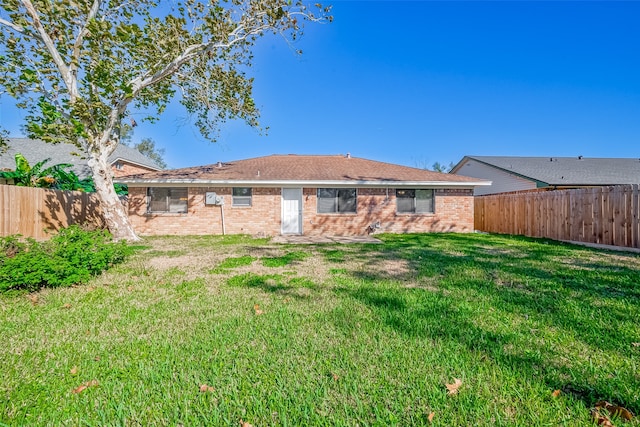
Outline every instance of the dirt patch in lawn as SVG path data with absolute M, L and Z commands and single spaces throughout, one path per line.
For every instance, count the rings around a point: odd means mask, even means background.
M 331 277 L 329 273 L 330 265 L 314 250 L 301 251 L 306 254 L 303 259 L 296 259 L 295 256 L 288 259 L 288 255 L 293 254 L 291 250 L 276 248 L 262 247 L 250 251 L 251 256 L 255 258 L 251 264 L 221 271 L 213 271 L 212 274 L 224 276 L 235 275 L 250 273 L 258 275 L 268 275 L 277 274 L 286 276 L 307 277 L 318 283 L 323 283 Z M 282 260 L 282 265 L 272 265 L 280 263 L 277 261 Z
M 407 280 L 415 275 L 408 261 L 403 259 L 379 259 L 374 263 L 370 263 L 366 264 L 366 270 L 369 275 L 377 276 L 382 279 L 386 279 Z
M 262 276 L 269 275 L 279 275 L 309 279 L 317 284 L 330 283 L 335 279 L 336 271 L 340 270 L 344 274 L 368 280 L 395 280 L 406 283 L 416 281 L 417 273 L 412 261 L 394 256 L 382 251 L 363 251 L 361 245 L 272 245 L 258 240 L 254 246 L 250 241 L 237 244 L 216 244 L 215 241 L 208 245 L 204 239 L 188 239 L 168 237 L 148 239 L 149 248 L 141 252 L 140 256 L 147 267 L 155 271 L 160 275 L 171 274 L 172 270 L 179 270 L 182 274 L 179 280 L 205 277 L 210 284 L 221 283 L 229 277 L 249 273 Z M 243 257 L 250 258 L 247 264 L 226 267 L 226 260 Z

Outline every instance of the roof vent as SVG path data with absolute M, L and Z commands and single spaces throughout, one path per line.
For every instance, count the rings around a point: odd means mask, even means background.
M 553 158 L 550 158 L 550 162 L 553 162 Z
M 582 160 L 583 158 L 582 154 L 581 156 L 580 154 L 578 157 L 578 160 Z
M 222 166 L 222 162 L 218 161 L 216 165 L 216 167 L 221 168 Z
M 345 157 L 348 159 L 352 158 L 351 157 L 351 154 L 348 152 Z

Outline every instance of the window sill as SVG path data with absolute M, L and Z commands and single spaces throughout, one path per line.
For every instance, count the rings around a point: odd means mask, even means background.
M 148 216 L 184 216 L 188 215 L 188 212 L 177 213 L 175 212 L 147 212 L 143 215 Z
M 251 205 L 247 206 L 244 205 L 238 206 L 231 205 L 231 208 L 236 209 L 249 209 L 253 207 Z

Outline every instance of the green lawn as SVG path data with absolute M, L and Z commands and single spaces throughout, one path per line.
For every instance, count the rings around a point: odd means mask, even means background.
M 640 257 L 634 254 L 607 252 L 538 240 L 488 235 L 433 234 L 429 235 L 383 235 L 380 245 L 279 245 L 246 237 L 148 238 L 130 259 L 85 286 L 0 296 L 0 425 L 139 426 L 159 425 L 178 426 L 239 426 L 242 420 L 255 426 L 288 425 L 366 426 L 370 425 L 499 426 L 592 426 L 590 410 L 600 398 L 640 413 Z M 639 426 L 637 417 L 628 422 L 613 418 L 614 425 Z M 458 393 L 449 395 L 446 387 L 461 379 Z

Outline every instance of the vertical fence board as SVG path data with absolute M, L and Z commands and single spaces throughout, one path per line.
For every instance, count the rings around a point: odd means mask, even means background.
M 601 192 L 596 188 L 592 188 L 589 194 L 591 205 L 592 203 L 593 221 L 593 228 L 592 243 L 601 243 L 602 239 L 602 213 Z
M 575 192 L 570 192 L 569 194 L 571 202 L 570 207 L 570 239 L 568 240 L 581 241 L 581 235 L 580 237 L 581 227 L 581 208 L 582 204 L 578 194 Z
M 639 241 L 638 234 L 640 231 L 640 219 L 638 216 L 638 184 L 633 184 L 631 187 L 631 246 L 635 248 L 639 247 Z
M 624 223 L 625 225 L 624 217 L 625 201 L 623 192 L 618 188 L 613 188 L 612 195 L 612 220 L 613 218 L 612 227 L 612 240 L 614 245 L 620 246 L 624 246 L 625 242 Z
M 603 214 L 602 219 L 603 234 L 603 238 L 602 243 L 608 245 L 612 244 L 611 215 L 611 208 L 610 191 L 609 187 L 602 187 L 602 210 Z

